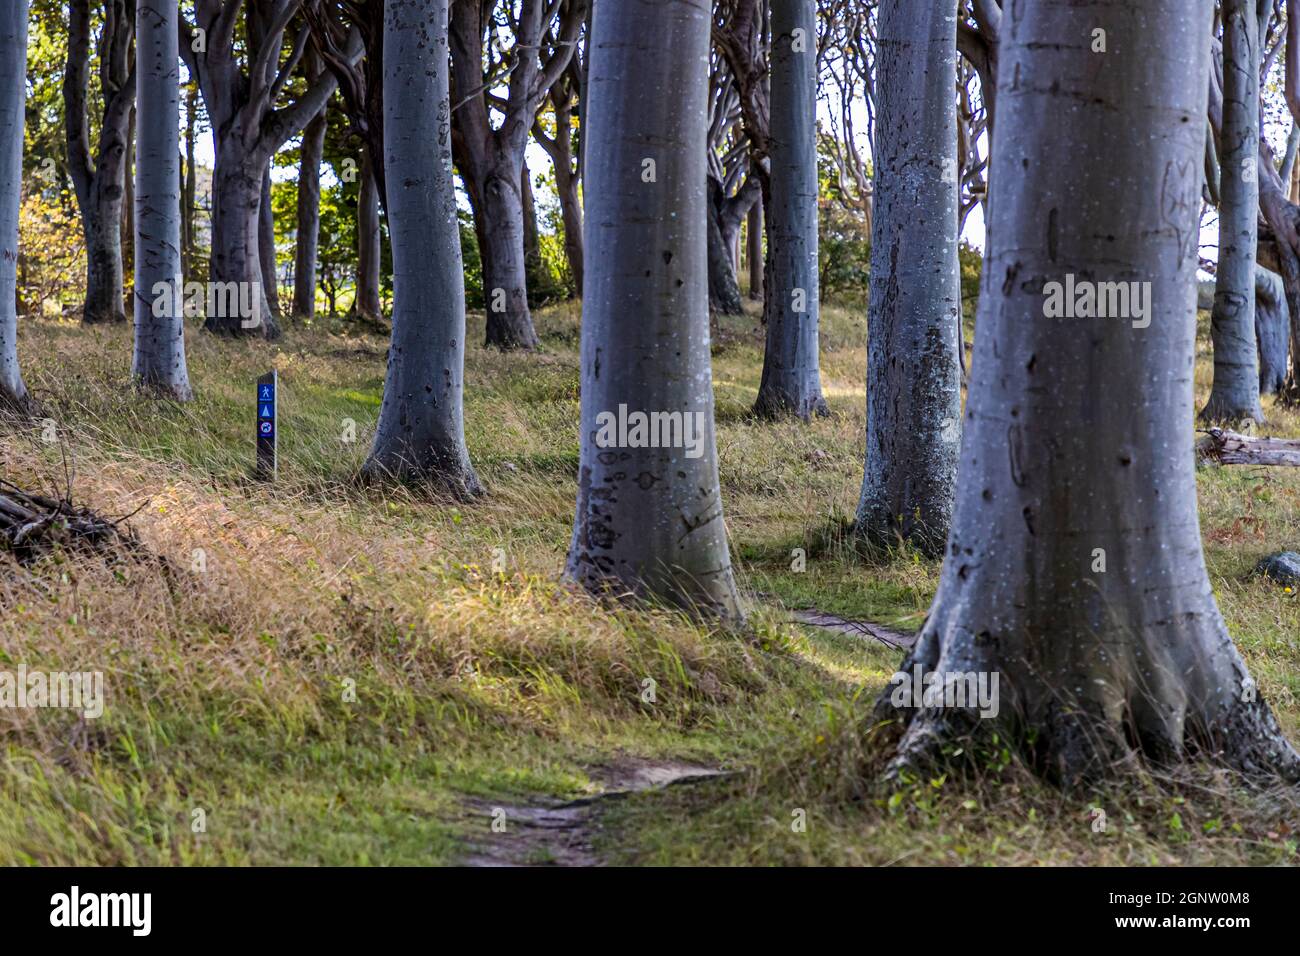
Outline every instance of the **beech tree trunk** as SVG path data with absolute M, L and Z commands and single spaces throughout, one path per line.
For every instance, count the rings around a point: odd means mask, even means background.
M 531 172 L 526 161 L 522 167 L 520 188 L 524 214 L 523 218 L 524 228 L 524 244 L 526 267 L 533 268 L 540 260 L 540 242 L 535 198 L 531 178 Z
M 955 20 L 947 0 L 883 0 L 879 9 L 873 217 L 868 334 L 867 434 L 864 481 L 857 515 L 857 533 L 879 543 L 893 543 L 901 537 L 931 556 L 942 552 L 953 507 L 961 429 L 960 282 L 958 265 L 955 83 L 956 71 Z
M 88 83 L 92 60 L 90 0 L 69 0 L 68 56 L 63 81 L 65 123 L 70 173 L 82 220 L 87 266 L 83 321 L 87 323 L 125 322 L 123 247 L 122 237 L 125 185 L 132 113 L 137 91 L 130 56 L 135 32 L 135 16 L 126 0 L 107 0 L 98 40 L 100 95 L 103 101 L 98 142 L 92 153 L 90 138 Z
M 128 136 L 125 167 L 123 173 L 123 201 L 121 205 L 122 222 L 120 232 L 123 249 L 122 255 L 124 271 L 134 273 L 134 219 L 135 203 L 134 190 L 135 144 L 133 137 Z M 127 126 L 128 130 L 134 130 L 136 121 L 135 106 L 133 101 Z
M 460 497 L 472 497 L 482 490 L 469 459 L 463 432 L 463 372 L 465 341 L 465 306 L 463 269 L 452 167 L 448 67 L 448 0 L 387 0 L 384 20 L 383 127 L 389 223 L 394 270 L 394 298 L 391 347 L 379 426 L 364 471 L 371 476 L 430 482 Z
M 188 282 L 195 276 L 196 237 L 194 225 L 197 188 L 196 149 L 197 105 L 197 88 L 192 84 L 186 89 L 185 174 L 182 189 L 182 253 L 181 257 L 183 278 Z
M 725 199 L 722 185 L 714 176 L 707 176 L 706 192 L 707 200 L 707 250 L 709 305 L 711 312 L 727 315 L 739 315 L 743 313 L 743 305 L 735 271 L 732 266 L 730 249 L 721 227 L 721 213 Z
M 371 322 L 378 322 L 382 316 L 382 306 L 380 296 L 380 284 L 382 241 L 379 213 L 379 195 L 368 151 L 364 156 L 359 178 L 358 225 L 358 255 L 357 288 L 355 311 L 358 317 Z
M 1261 395 L 1276 394 L 1283 389 L 1287 372 L 1288 350 L 1290 326 L 1285 286 L 1282 279 L 1277 273 L 1257 264 L 1255 271 L 1255 327 L 1259 356 L 1259 391 Z
M 273 339 L 281 332 L 269 295 L 278 299 L 278 292 L 264 281 L 259 234 L 265 173 L 279 148 L 299 133 L 321 110 L 339 84 L 332 70 L 320 73 L 291 103 L 279 108 L 275 106 L 306 50 L 306 26 L 299 26 L 287 57 L 282 60 L 285 34 L 301 11 L 301 0 L 281 0 L 277 3 L 250 4 L 235 0 L 194 0 L 196 28 L 182 18 L 180 52 L 190 70 L 197 77 L 211 123 L 215 152 L 212 194 L 212 248 L 209 297 L 252 302 L 249 316 L 225 308 L 206 316 L 205 329 L 222 334 L 260 334 Z M 347 55 L 351 64 L 361 59 L 360 36 L 353 34 Z M 240 17 L 246 22 L 243 39 L 236 42 Z
M 1004 8 L 990 238 L 985 262 L 957 502 L 939 589 L 917 644 L 902 667 L 906 672 L 1000 674 L 998 713 L 982 721 L 970 707 L 893 708 L 888 690 L 877 706 L 902 733 L 893 770 L 941 758 L 942 749 L 969 733 L 980 739 L 995 730 L 1040 772 L 1067 785 L 1091 784 L 1140 755 L 1161 764 L 1196 756 L 1256 774 L 1300 780 L 1300 761 L 1255 688 L 1218 612 L 1202 555 L 1191 435 L 1198 224 L 1207 86 L 1210 0 L 1100 0 L 1087 4 L 1011 4 Z M 1048 317 L 1048 286 L 1069 274 L 1079 281 L 1149 283 L 1147 319 Z M 1104 55 L 1063 37 L 1088 37 L 1097 28 L 1112 38 Z
M 749 299 L 760 301 L 763 297 L 763 279 L 765 255 L 764 250 L 764 223 L 762 202 L 757 202 L 750 208 L 747 227 L 747 255 L 749 275 Z
M 315 313 L 316 283 L 320 219 L 320 170 L 328 121 L 327 110 L 323 108 L 304 130 L 301 145 L 296 207 L 297 217 L 295 257 L 293 314 L 299 318 L 312 319 Z
M 1210 422 L 1262 421 L 1256 334 L 1255 264 L 1259 213 L 1259 192 L 1257 170 L 1259 129 L 1259 35 L 1255 0 L 1224 0 L 1223 15 L 1224 72 L 1221 135 L 1219 254 L 1211 329 L 1214 363 L 1212 391 L 1200 417 Z
M 181 271 L 181 186 L 178 120 L 180 104 L 178 34 L 179 6 L 169 0 L 136 0 L 136 51 L 137 106 L 134 271 L 135 337 L 132 374 L 137 385 L 147 392 L 180 401 L 193 398 L 187 371 L 184 341 L 183 277 Z
M 524 215 L 521 188 L 521 161 L 498 150 L 479 172 L 476 192 L 479 198 L 478 210 L 482 218 L 484 246 L 481 250 L 484 295 L 487 303 L 486 344 L 503 350 L 534 349 L 539 345 L 528 304 L 524 236 Z
M 597 3 L 590 42 L 588 217 L 589 238 L 581 350 L 581 444 L 578 500 L 566 575 L 595 594 L 651 596 L 708 615 L 735 621 L 743 615 L 730 564 L 717 467 L 709 341 L 706 234 L 707 77 L 711 14 L 709 4 L 696 0 L 665 5 Z M 648 435 L 610 434 L 609 417 L 631 412 L 678 414 L 682 429 L 658 447 L 647 447 Z M 643 162 L 655 159 L 657 183 L 642 183 Z M 695 429 L 694 442 L 686 443 L 686 421 Z
M 503 350 L 534 349 L 539 345 L 528 304 L 524 243 L 524 217 L 521 179 L 526 147 L 542 101 L 570 64 L 587 11 L 587 0 L 572 0 L 563 4 L 546 0 L 520 0 L 507 35 L 513 44 L 508 80 L 499 74 L 485 83 L 485 36 L 495 4 L 456 2 L 451 9 L 452 68 L 457 107 L 453 112 L 456 160 L 474 211 L 476 232 L 479 237 L 487 313 L 486 344 Z M 504 115 L 494 124 L 487 94 L 504 84 L 506 88 L 492 106 Z
M 18 224 L 21 201 L 22 166 L 26 93 L 26 63 L 28 20 L 28 0 L 14 0 L 0 6 L 0 405 L 11 411 L 26 413 L 30 408 L 30 400 L 19 366 L 17 350 L 17 294 Z
M 765 204 L 768 228 L 767 295 L 765 299 L 766 338 L 762 376 L 754 410 L 757 415 L 770 418 L 792 415 L 808 422 L 812 417 L 830 415 L 820 383 L 819 347 L 818 176 L 816 151 L 817 15 L 815 0 L 775 0 L 771 8 L 770 173 Z
M 267 302 L 273 316 L 277 321 L 281 313 L 279 300 L 278 269 L 275 235 L 275 224 L 271 192 L 270 166 L 269 161 L 262 178 L 261 197 L 259 203 L 259 223 L 258 227 L 259 247 L 259 259 L 262 283 Z
M 580 179 L 577 175 L 561 174 L 557 166 L 556 180 L 564 231 L 564 246 L 574 293 L 580 296 L 583 288 L 585 255 L 583 239 L 584 219 L 579 192 Z
M 212 190 L 212 240 L 210 282 L 237 288 L 240 300 L 253 304 L 247 315 L 232 309 L 221 309 L 206 315 L 204 328 L 211 332 L 230 335 L 259 332 L 269 338 L 279 337 L 279 328 L 267 297 L 262 275 L 260 228 L 260 214 L 262 191 L 262 170 L 259 163 L 221 159 L 221 137 L 213 133 L 218 143 Z

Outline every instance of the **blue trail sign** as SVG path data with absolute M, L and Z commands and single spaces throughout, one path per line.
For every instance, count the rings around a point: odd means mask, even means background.
M 274 370 L 257 380 L 256 476 L 265 480 L 275 480 L 278 471 L 277 450 L 277 390 L 278 378 Z

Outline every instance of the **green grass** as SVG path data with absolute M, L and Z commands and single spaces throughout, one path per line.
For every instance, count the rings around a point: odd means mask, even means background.
M 898 653 L 789 623 L 789 608 L 812 607 L 912 630 L 920 625 L 938 579 L 938 566 L 907 551 L 867 558 L 846 537 L 861 481 L 864 420 L 865 321 L 860 310 L 826 308 L 824 382 L 833 417 L 809 425 L 759 423 L 748 416 L 761 369 L 761 330 L 755 315 L 725 321 L 714 351 L 722 483 L 737 569 L 756 613 L 744 637 L 709 629 L 667 610 L 604 607 L 558 583 L 574 508 L 579 380 L 575 305 L 541 313 L 542 354 L 502 355 L 482 349 L 482 317 L 471 322 L 466 414 L 470 453 L 491 494 L 469 506 L 356 483 L 381 402 L 386 342 L 298 328 L 274 345 L 189 335 L 189 360 L 197 401 L 184 407 L 141 400 L 129 388 L 130 331 L 24 321 L 19 347 L 29 384 L 57 424 L 61 445 L 42 442 L 41 425 L 0 431 L 1 477 L 25 486 L 63 486 L 67 452 L 77 501 L 129 522 L 177 571 L 56 554 L 30 569 L 0 564 L 0 667 L 103 670 L 109 685 L 105 717 L 85 722 L 63 711 L 0 711 L 0 863 L 424 864 L 457 862 L 490 821 L 465 815 L 469 799 L 522 803 L 595 791 L 594 768 L 629 757 L 695 760 L 739 771 L 731 777 L 611 804 L 601 851 L 617 861 L 667 863 L 1296 862 L 1296 845 L 1282 810 L 1207 775 L 1134 787 L 1108 798 L 1108 833 L 1091 833 L 1087 800 L 1045 790 L 994 753 L 979 782 L 926 781 L 892 794 L 877 790 L 863 728 L 872 700 L 900 659 Z M 1199 473 L 1207 557 L 1224 612 L 1260 684 L 1292 739 L 1300 738 L 1300 600 L 1246 574 L 1263 553 L 1300 545 L 1300 476 L 1278 471 L 1216 469 Z M 281 377 L 281 479 L 274 487 L 249 481 L 254 380 L 273 365 Z M 1300 416 L 1269 409 L 1278 434 L 1300 435 Z M 1197 389 L 1208 392 L 1208 354 L 1201 354 Z M 192 832 L 195 809 L 206 812 L 206 833 Z M 645 679 L 655 680 L 655 703 L 641 701 Z M 807 553 L 806 572 L 791 570 L 797 548 Z M 806 811 L 806 831 L 790 829 L 797 809 Z

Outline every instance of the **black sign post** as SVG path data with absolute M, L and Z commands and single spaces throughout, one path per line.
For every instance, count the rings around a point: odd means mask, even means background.
M 278 377 L 274 370 L 258 379 L 257 388 L 256 476 L 264 480 L 275 480 L 278 471 L 277 450 L 277 390 Z

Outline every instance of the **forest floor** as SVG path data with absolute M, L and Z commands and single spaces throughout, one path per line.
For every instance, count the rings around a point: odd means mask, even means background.
M 127 522 L 169 564 L 55 552 L 26 567 L 0 555 L 0 670 L 103 671 L 108 707 L 97 721 L 59 710 L 0 709 L 0 864 L 396 864 L 467 863 L 840 864 L 946 863 L 1059 864 L 1298 863 L 1295 797 L 1245 791 L 1211 770 L 1126 784 L 1119 792 L 1065 795 L 1031 780 L 1007 753 L 990 755 L 977 780 L 932 778 L 890 793 L 873 784 L 862 725 L 904 651 L 845 629 L 796 623 L 799 610 L 869 622 L 906 634 L 920 626 L 937 583 L 938 565 L 904 549 L 887 556 L 859 554 L 847 532 L 862 478 L 866 322 L 862 308 L 825 309 L 823 378 L 833 417 L 809 425 L 757 422 L 748 415 L 761 372 L 761 330 L 755 315 L 724 321 L 714 358 L 723 496 L 739 579 L 753 607 L 753 629 L 742 638 L 698 625 L 671 611 L 603 607 L 559 584 L 574 508 L 579 377 L 576 305 L 541 311 L 542 353 L 506 356 L 482 349 L 482 316 L 471 320 L 466 396 L 469 449 L 490 495 L 468 506 L 354 483 L 382 399 L 384 339 L 299 327 L 273 345 L 188 336 L 194 404 L 158 404 L 135 397 L 129 384 L 130 330 L 25 320 L 19 346 L 28 381 L 51 422 L 0 426 L 0 479 L 58 496 L 70 484 L 76 502 Z M 1215 588 L 1237 642 L 1290 738 L 1300 741 L 1300 597 L 1249 574 L 1263 554 L 1300 547 L 1300 472 L 1219 468 L 1199 472 L 1204 539 Z M 249 482 L 255 378 L 274 364 L 280 375 L 280 481 Z M 1300 436 L 1300 416 L 1268 407 L 1272 433 Z M 1200 402 L 1209 382 L 1208 341 L 1203 340 L 1197 377 Z

